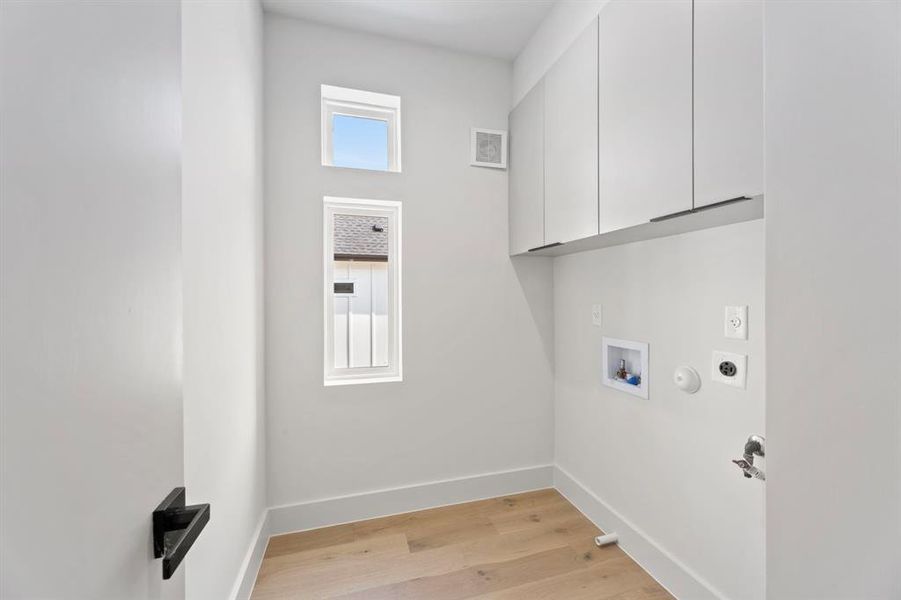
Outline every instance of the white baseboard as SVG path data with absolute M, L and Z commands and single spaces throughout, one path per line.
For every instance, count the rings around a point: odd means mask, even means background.
M 664 548 L 618 512 L 589 490 L 561 467 L 554 466 L 554 487 L 581 512 L 606 533 L 617 532 L 619 540 L 619 547 L 674 596 L 686 600 L 714 600 L 726 597 L 680 561 Z
M 269 509 L 264 509 L 256 528 L 246 555 L 233 587 L 230 599 L 235 600 L 249 600 L 263 559 L 270 535 L 269 530 Z
M 288 505 L 277 506 L 269 509 L 269 535 L 276 535 L 443 506 L 552 487 L 553 483 L 553 465 L 542 465 L 508 471 L 490 473 L 329 498 Z

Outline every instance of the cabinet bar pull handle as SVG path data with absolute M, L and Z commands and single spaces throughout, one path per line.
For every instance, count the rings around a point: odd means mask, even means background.
M 740 196 L 699 207 L 685 210 L 657 217 L 650 219 L 650 223 L 654 223 L 704 211 L 743 201 L 751 200 L 752 198 L 748 196 Z
M 562 245 L 564 243 L 560 242 L 555 242 L 553 243 L 552 243 L 537 247 L 529 249 L 528 252 L 534 252 Z
M 661 216 L 656 217 L 649 220 L 649 222 L 654 223 L 672 219 L 695 213 L 694 209 L 688 209 L 686 210 L 680 211 Z

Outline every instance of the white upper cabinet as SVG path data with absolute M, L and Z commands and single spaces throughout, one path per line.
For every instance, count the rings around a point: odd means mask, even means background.
M 611 0 L 600 12 L 599 92 L 600 233 L 649 222 L 650 219 L 692 208 L 692 0 Z
M 763 4 L 761 0 L 695 0 L 694 33 L 695 59 L 694 75 L 695 137 L 695 207 L 702 206 L 737 197 L 758 195 L 764 192 L 764 171 Z
M 598 68 L 598 24 L 595 18 L 545 76 L 545 121 L 544 126 L 545 148 L 545 243 L 566 242 L 598 234 Z
M 611 0 L 510 115 L 509 208 L 511 255 L 554 244 L 566 245 L 538 252 L 543 255 L 561 254 L 592 246 L 595 236 L 642 225 L 629 235 L 654 237 L 657 225 L 648 222 L 735 198 L 761 196 L 764 190 L 763 0 Z M 720 215 L 724 223 L 760 217 L 760 202 L 756 202 Z M 697 228 L 685 222 L 685 231 Z
M 509 115 L 508 208 L 510 254 L 517 254 L 545 245 L 544 198 L 544 86 L 540 81 L 520 102 Z

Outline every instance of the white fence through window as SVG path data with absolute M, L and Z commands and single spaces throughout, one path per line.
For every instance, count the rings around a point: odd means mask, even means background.
M 388 366 L 389 356 L 388 289 L 388 265 L 387 261 L 335 260 L 334 265 L 334 281 L 335 285 L 334 302 L 334 350 L 335 368 L 376 367 Z

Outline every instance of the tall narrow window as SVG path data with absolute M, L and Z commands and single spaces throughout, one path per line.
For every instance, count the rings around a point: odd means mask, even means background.
M 401 171 L 400 119 L 400 97 L 391 95 L 326 85 L 321 85 L 322 132 L 322 164 L 328 166 L 397 172 Z
M 400 202 L 324 197 L 324 284 L 325 324 L 324 385 L 402 381 L 401 348 L 401 208 Z

